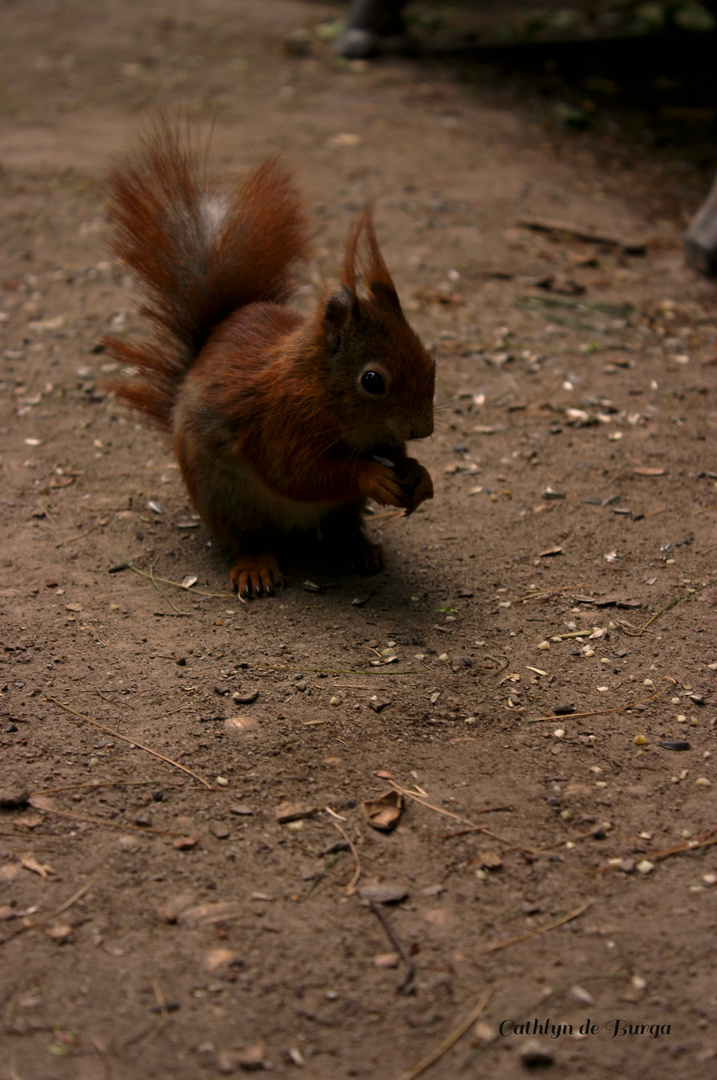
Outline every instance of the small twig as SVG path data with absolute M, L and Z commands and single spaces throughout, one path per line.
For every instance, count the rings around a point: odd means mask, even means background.
M 154 582 L 158 581 L 178 588 L 185 592 L 195 596 L 201 596 L 205 598 L 211 598 L 226 599 L 225 594 L 214 594 L 198 589 L 192 588 L 188 588 L 179 582 L 154 575 Z M 121 562 L 138 575 L 153 581 L 153 575 L 139 568 L 129 560 L 117 552 L 118 561 Z
M 389 692 L 394 688 L 383 686 L 363 686 L 356 684 L 348 684 L 336 682 L 332 684 L 332 688 L 345 688 L 357 690 L 370 691 L 372 692 L 377 690 Z
M 512 599 L 512 603 L 527 602 L 534 599 L 540 599 L 549 598 L 565 591 L 571 591 L 575 589 L 582 588 L 582 584 L 553 588 L 549 587 L 542 589 L 532 590 L 528 593 Z
M 111 1080 L 112 1073 L 111 1062 L 105 1046 L 99 1038 L 90 1033 L 89 1038 L 98 1054 L 102 1063 L 105 1080 Z
M 156 785 L 165 782 L 155 779 L 135 781 L 124 780 L 106 781 L 94 781 L 90 783 L 69 785 L 48 789 L 42 789 L 32 793 L 31 798 L 56 794 L 70 791 L 89 790 L 99 790 L 103 788 L 114 787 L 123 787 Z M 171 787 L 176 785 L 165 785 Z
M 717 844 L 717 836 L 714 835 L 717 830 L 712 830 L 698 840 L 689 841 L 684 844 L 676 846 L 653 853 L 648 852 L 649 860 L 655 862 L 662 861 L 674 855 L 691 852 L 700 848 L 712 846 Z M 607 872 L 615 869 L 620 869 L 619 866 L 606 865 L 594 869 L 588 872 L 589 875 L 593 875 Z
M 474 1008 L 452 1033 L 443 1040 L 438 1046 L 415 1065 L 400 1075 L 399 1080 L 413 1080 L 433 1064 L 458 1042 L 483 1012 L 493 992 L 489 989 L 483 994 Z
M 676 680 L 669 677 L 665 677 L 668 681 L 668 685 L 651 695 L 636 701 L 604 709 L 577 713 L 557 714 L 538 717 L 528 720 L 528 723 L 562 721 L 593 716 L 604 715 L 616 712 L 625 711 L 634 707 L 651 702 L 663 694 L 672 687 L 676 685 Z
M 55 544 L 56 548 L 60 548 L 66 544 L 72 543 L 89 535 L 101 526 L 101 522 L 98 521 L 86 530 L 80 533 L 66 539 L 67 540 L 62 540 Z
M 335 866 L 339 864 L 346 852 L 345 849 L 335 853 L 326 863 L 320 872 L 313 878 L 304 894 L 301 898 L 302 902 L 307 900 L 328 878 Z
M 673 855 L 682 853 L 704 847 L 710 846 L 717 843 L 716 830 L 712 830 L 697 841 L 690 841 L 683 845 L 679 845 L 668 849 L 664 849 L 651 855 L 651 858 L 655 861 L 661 861 Z
M 371 522 L 371 527 L 376 530 L 380 530 L 390 523 L 406 516 L 406 512 L 402 509 L 395 512 L 390 512 L 373 519 Z
M 106 691 L 104 692 L 98 689 L 93 690 L 95 691 L 85 690 L 81 692 L 95 692 L 103 700 L 107 703 L 113 705 L 120 705 L 134 712 L 134 707 L 127 702 L 122 701 L 114 702 L 105 696 Z
M 166 1020 L 169 1016 L 169 1011 L 167 1006 L 167 1002 L 158 979 L 154 977 L 152 984 L 157 1004 L 161 1014 Z
M 625 631 L 634 636 L 638 636 L 644 633 L 650 625 L 658 619 L 662 615 L 684 600 L 689 599 L 705 590 L 717 584 L 717 578 L 715 578 L 698 588 L 693 588 L 682 594 L 667 605 L 655 613 L 643 626 L 636 631 Z
M 596 830 L 594 826 L 592 828 L 576 835 L 565 837 L 560 840 L 547 845 L 532 850 L 537 854 L 543 852 L 550 851 L 569 843 L 574 843 L 595 836 Z
M 161 597 L 169 603 L 175 613 L 181 616 L 190 617 L 191 613 L 184 612 L 179 609 L 163 591 L 160 587 L 154 574 L 154 570 L 155 562 L 150 565 L 149 578 L 150 580 Z
M 51 911 L 35 918 L 25 918 L 22 923 L 4 938 L 0 940 L 0 946 L 16 936 L 24 932 L 38 927 L 62 914 L 72 906 L 95 885 L 101 875 L 98 873 L 60 905 Z
M 327 668 L 315 668 L 299 665 L 253 664 L 252 668 L 263 669 L 273 672 L 297 672 L 324 675 L 334 677 L 340 675 L 383 675 L 387 673 L 384 669 L 387 665 L 381 665 L 381 668 L 349 669 Z M 392 676 L 405 675 L 425 674 L 425 669 L 420 669 L 399 670 L 393 669 L 388 673 Z
M 389 779 L 391 786 L 402 795 L 412 799 L 420 805 L 433 811 L 453 819 L 467 826 L 469 832 L 480 832 L 492 838 L 517 850 L 523 850 L 533 854 L 533 849 L 529 847 L 516 846 L 514 842 L 500 836 L 486 827 L 478 825 L 452 812 L 439 807 L 425 800 L 415 793 L 403 787 L 393 780 Z
M 439 839 L 446 840 L 477 832 L 485 831 L 484 827 L 479 825 L 470 825 L 472 826 L 439 836 Z M 513 811 L 513 806 L 509 804 L 504 805 L 490 806 L 476 812 L 478 815 L 486 813 L 502 811 Z
M 593 901 L 587 901 L 556 921 L 531 931 L 500 942 L 496 942 L 479 950 L 474 956 L 481 956 L 510 947 L 514 945 L 551 931 L 560 927 L 580 916 L 592 905 Z
M 410 790 L 403 787 L 394 780 L 389 778 L 389 782 L 394 789 L 403 796 L 410 798 L 419 804 L 438 813 L 451 818 L 474 829 L 482 831 L 482 827 L 478 826 L 457 814 L 436 806 Z
M 32 795 L 30 805 L 45 814 L 52 814 L 80 822 L 91 824 L 95 824 L 125 832 L 130 831 L 151 835 L 164 835 L 178 837 L 186 835 L 181 832 L 154 828 L 113 821 L 106 819 L 89 815 L 83 815 L 78 813 L 57 808 L 38 805 L 32 802 Z
M 413 985 L 415 978 L 415 966 L 411 958 L 400 940 L 396 935 L 389 921 L 379 905 L 371 899 L 369 903 L 370 908 L 380 922 L 390 942 L 405 964 L 405 972 L 397 987 L 398 993 L 405 994 L 413 992 Z
M 356 886 L 361 876 L 362 870 L 357 850 L 355 845 L 338 822 L 332 816 L 332 823 L 345 841 L 349 846 L 355 864 L 354 871 L 350 882 L 345 891 L 347 896 L 355 895 L 356 890 Z
M 67 705 L 51 695 L 45 694 L 45 698 L 71 714 L 129 743 L 190 775 L 208 789 L 212 790 L 211 784 L 187 767 L 134 739 L 127 736 L 95 719 L 91 718 Z

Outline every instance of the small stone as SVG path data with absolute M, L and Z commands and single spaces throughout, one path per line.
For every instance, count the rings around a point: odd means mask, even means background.
M 644 746 L 649 744 L 648 738 L 643 734 L 639 734 L 634 737 L 634 743 L 640 746 Z
M 378 968 L 384 969 L 395 968 L 397 967 L 400 959 L 399 954 L 395 952 L 390 952 L 388 953 L 378 954 L 373 957 L 373 965 Z
M 63 944 L 69 941 L 73 934 L 73 928 L 68 924 L 55 922 L 46 928 L 45 933 L 49 938 L 58 944 Z
M 177 850 L 189 850 L 194 848 L 198 843 L 198 837 L 194 836 L 183 836 L 176 838 L 173 842 L 173 847 Z
M 21 780 L 15 780 L 4 784 L 0 789 L 0 808 L 5 809 L 17 809 L 27 804 L 29 797 L 29 790 L 26 784 Z
M 502 857 L 498 853 L 490 851 L 486 851 L 479 853 L 478 858 L 482 867 L 489 870 L 494 871 L 501 869 L 503 865 Z
M 655 868 L 655 864 L 649 860 L 645 859 L 640 862 L 635 866 L 638 872 L 644 875 L 649 875 Z
M 537 648 L 541 651 L 546 651 L 550 649 L 550 643 L 546 640 L 544 640 L 538 644 Z
M 229 787 L 229 780 L 221 776 L 217 776 L 215 779 L 216 784 L 220 787 Z
M 171 924 L 175 923 L 183 911 L 187 909 L 194 903 L 195 897 L 193 893 L 186 892 L 175 895 L 162 904 L 158 905 L 155 910 L 158 917 L 164 922 Z
M 555 1059 L 552 1051 L 537 1040 L 531 1040 L 523 1045 L 520 1050 L 520 1057 L 523 1064 L 526 1068 L 533 1068 L 544 1067 L 552 1065 Z
M 369 705 L 372 710 L 378 713 L 391 704 L 390 699 L 382 698 L 372 694 L 369 700 Z
M 210 832 L 218 839 L 227 839 L 230 835 L 230 830 L 228 826 L 221 822 L 214 822 L 210 824 Z
M 570 993 L 574 1000 L 581 1004 L 588 1005 L 594 1005 L 594 998 L 589 992 L 579 985 L 575 985 L 571 989 Z
M 136 816 L 135 820 L 135 824 L 140 827 L 145 828 L 149 828 L 152 824 L 152 820 L 150 816 L 146 813 L 141 813 Z
M 238 953 L 228 948 L 222 947 L 211 950 L 204 959 L 204 966 L 207 971 L 211 973 L 217 973 L 232 967 L 238 967 L 243 965 Z
M 701 787 L 705 788 L 711 786 L 711 781 L 705 777 L 701 777 L 695 780 L 695 785 Z
M 398 903 L 406 899 L 408 895 L 408 891 L 406 887 L 397 884 L 385 883 L 386 884 L 370 885 L 359 888 L 359 894 L 364 900 L 382 904 L 393 903 Z
M 239 704 L 245 705 L 250 704 L 257 700 L 259 693 L 258 689 L 247 691 L 243 691 L 235 692 L 232 696 L 233 701 Z
M 264 1065 L 265 1053 L 265 1046 L 261 1043 L 256 1043 L 237 1052 L 237 1062 L 240 1067 L 246 1070 L 262 1069 Z
M 247 805 L 245 804 L 236 804 L 230 807 L 230 812 L 236 815 L 245 816 L 252 816 L 254 811 Z
M 332 696 L 329 702 L 330 706 L 337 706 L 341 704 L 341 699 L 337 696 Z

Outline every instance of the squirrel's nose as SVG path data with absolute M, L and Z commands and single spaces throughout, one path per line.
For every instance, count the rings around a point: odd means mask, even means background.
M 421 423 L 411 430 L 410 440 L 429 437 L 433 432 L 434 428 L 433 418 L 432 416 L 425 421 Z

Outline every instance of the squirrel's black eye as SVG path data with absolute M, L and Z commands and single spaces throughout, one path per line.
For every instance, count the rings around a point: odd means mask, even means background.
M 382 395 L 385 391 L 385 385 L 383 377 L 378 372 L 371 370 L 367 370 L 361 377 L 361 384 L 364 390 L 373 395 Z

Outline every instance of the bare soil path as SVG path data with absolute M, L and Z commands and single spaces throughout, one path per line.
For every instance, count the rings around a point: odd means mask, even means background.
M 3 3 L 0 40 L 1 340 L 0 795 L 11 803 L 0 811 L 0 1074 L 1 1080 L 186 1080 L 271 1066 L 276 1077 L 398 1079 L 433 1054 L 426 1078 L 525 1076 L 534 1020 L 554 1026 L 539 1042 L 550 1077 L 707 1077 L 717 1070 L 715 1019 L 715 698 L 717 678 L 717 330 L 714 286 L 685 269 L 680 237 L 707 187 L 707 173 L 618 136 L 560 132 L 546 104 L 464 68 L 389 60 L 374 65 L 337 63 L 316 35 L 309 56 L 287 55 L 285 36 L 342 15 L 342 6 L 282 1 L 156 5 L 130 0 Z M 238 169 L 278 149 L 296 169 L 316 224 L 316 248 L 297 302 L 308 306 L 339 269 L 345 234 L 368 197 L 374 200 L 379 239 L 412 322 L 438 357 L 438 430 L 416 453 L 432 472 L 437 495 L 408 521 L 378 510 L 369 523 L 386 548 L 386 570 L 374 579 L 351 578 L 319 559 L 296 558 L 287 589 L 273 600 L 241 604 L 228 589 L 228 563 L 193 517 L 168 446 L 106 395 L 102 333 L 140 330 L 131 282 L 106 254 L 102 183 L 108 163 L 158 108 L 216 118 L 213 153 L 218 169 Z M 369 825 L 361 804 L 398 788 L 406 792 L 399 826 L 385 833 Z M 394 941 L 361 888 L 390 888 L 406 898 L 381 907 Z M 570 222 L 588 238 L 524 224 Z M 442 1046 L 473 1011 L 475 1020 L 454 1047 Z M 409 960 L 416 970 L 409 993 L 399 992 Z

